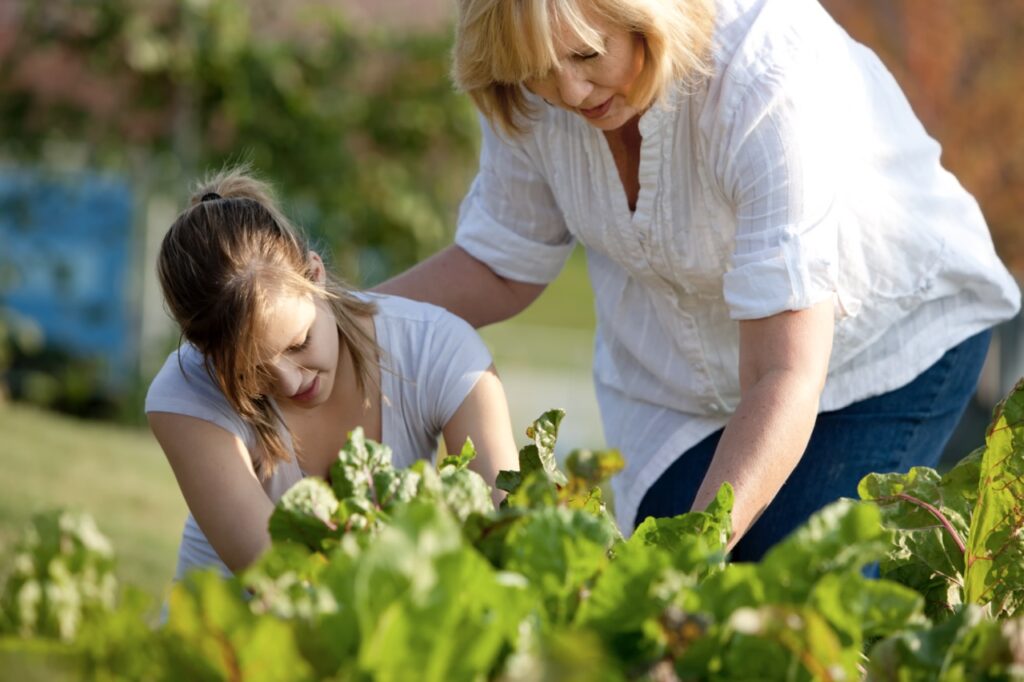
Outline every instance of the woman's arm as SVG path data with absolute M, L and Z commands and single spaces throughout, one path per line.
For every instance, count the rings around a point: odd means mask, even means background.
M 502 470 L 518 470 L 518 458 L 510 421 L 508 407 L 502 384 L 492 364 L 478 381 L 443 429 L 443 435 L 446 446 L 450 451 L 458 451 L 468 436 L 472 441 L 478 454 L 469 467 L 480 474 L 492 488 L 492 497 L 496 506 L 506 494 L 494 486 L 498 472 Z
M 702 510 L 711 502 L 722 483 L 728 481 L 734 486 L 736 496 L 732 519 L 734 532 L 730 548 L 745 534 L 776 495 L 803 455 L 813 429 L 827 373 L 832 344 L 834 319 L 833 301 L 829 299 L 804 310 L 784 312 L 767 318 L 740 322 L 740 366 L 741 402 L 724 431 L 707 473 L 695 498 L 693 509 Z
M 247 448 L 237 436 L 209 422 L 196 418 L 171 413 L 151 412 L 148 416 L 150 427 L 167 457 L 188 506 L 199 526 L 223 562 L 234 572 L 244 569 L 262 554 L 270 545 L 268 522 L 274 507 L 256 477 Z
M 477 328 L 507 319 L 519 313 L 537 298 L 544 289 L 544 285 L 514 281 L 497 275 L 486 265 L 456 245 L 452 245 L 405 272 L 379 285 L 374 292 L 397 295 L 438 305 L 457 315 Z

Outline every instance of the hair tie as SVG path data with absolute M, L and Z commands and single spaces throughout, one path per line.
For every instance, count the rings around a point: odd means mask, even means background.
M 222 196 L 215 192 L 210 192 L 205 194 L 201 197 L 200 202 L 204 202 L 210 200 L 219 200 L 223 198 Z

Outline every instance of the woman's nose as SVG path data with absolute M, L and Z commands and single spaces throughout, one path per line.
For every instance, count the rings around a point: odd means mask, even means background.
M 574 108 L 578 108 L 585 103 L 587 98 L 593 90 L 593 85 L 573 68 L 564 68 L 555 73 L 555 80 L 561 101 L 567 106 Z

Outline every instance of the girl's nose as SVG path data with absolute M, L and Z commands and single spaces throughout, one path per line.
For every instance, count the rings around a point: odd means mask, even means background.
M 289 396 L 293 395 L 299 391 L 302 385 L 303 379 L 303 372 L 301 368 L 284 358 L 280 358 L 270 366 L 270 370 L 274 380 L 276 392 L 282 396 Z

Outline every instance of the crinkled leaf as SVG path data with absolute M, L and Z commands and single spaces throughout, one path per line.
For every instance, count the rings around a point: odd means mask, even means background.
M 981 461 L 978 501 L 972 517 L 967 549 L 965 584 L 965 600 L 971 603 L 992 605 L 994 614 L 1009 616 L 1019 612 L 1024 605 L 1024 380 L 1022 380 L 1004 402 L 997 408 L 996 417 L 987 434 L 985 451 Z
M 330 486 L 324 480 L 314 477 L 308 477 L 300 480 L 281 496 L 269 520 L 269 530 L 272 540 L 280 542 L 294 542 L 316 550 L 322 549 L 325 540 L 338 535 L 339 528 L 333 517 L 339 508 L 339 504 Z
M 731 510 L 733 502 L 733 491 L 729 484 L 725 482 L 706 512 L 690 512 L 671 518 L 659 518 L 649 517 L 643 521 L 630 538 L 629 544 L 654 545 L 666 552 L 675 567 L 682 571 L 702 576 L 722 566 L 725 558 L 725 550 L 731 530 Z
M 528 473 L 524 473 L 521 481 L 514 491 L 510 493 L 501 504 L 507 507 L 531 509 L 542 509 L 557 506 L 561 500 L 557 486 L 544 470 L 535 470 Z
M 443 507 L 417 501 L 397 509 L 391 521 L 352 564 L 351 591 L 362 637 L 358 656 L 360 670 L 376 679 L 409 679 L 432 680 L 477 679 L 488 672 L 501 651 L 509 647 L 521 619 L 537 605 L 525 591 L 525 581 L 496 573 L 481 556 L 464 544 L 459 526 Z
M 446 465 L 440 469 L 440 476 L 442 488 L 442 498 L 450 510 L 460 522 L 464 522 L 472 514 L 486 514 L 493 511 L 494 507 L 489 486 L 479 474 L 464 467 L 458 467 L 454 465 Z
M 817 580 L 829 572 L 858 571 L 868 564 L 884 558 L 891 542 L 891 533 L 881 526 L 881 516 L 877 506 L 846 499 L 841 499 L 819 510 L 807 522 L 770 550 L 764 558 L 760 567 L 771 600 L 784 603 L 801 603 L 806 599 Z
M 564 417 L 564 410 L 556 409 L 543 413 L 527 430 L 527 436 L 533 440 L 533 445 L 524 447 L 520 454 L 520 469 L 525 475 L 534 469 L 536 461 L 541 467 L 556 485 L 563 486 L 567 484 L 567 478 L 558 468 L 554 453 L 560 423 Z M 529 453 L 524 460 L 524 451 Z
M 858 489 L 861 498 L 875 503 L 881 511 L 883 525 L 894 532 L 893 542 L 887 555 L 880 563 L 882 576 L 902 583 L 916 590 L 927 599 L 926 611 L 933 617 L 946 618 L 962 600 L 964 558 L 961 546 L 967 534 L 970 512 L 963 498 L 963 484 L 968 467 L 962 467 L 950 478 L 941 478 L 932 468 L 916 467 L 904 474 L 870 474 L 860 481 Z
M 808 603 L 826 618 L 841 637 L 845 645 L 859 650 L 867 638 L 882 637 L 916 623 L 924 623 L 922 596 L 915 591 L 891 581 L 869 579 L 858 573 L 849 572 L 829 574 L 823 577 L 815 584 Z
M 508 535 L 503 564 L 509 570 L 518 572 L 525 576 L 543 600 L 550 620 L 556 623 L 566 623 L 571 620 L 585 591 L 590 589 L 591 581 L 608 563 L 608 547 L 618 536 L 617 529 L 606 520 L 581 511 L 562 508 L 541 508 L 513 526 Z
M 384 509 L 402 483 L 392 464 L 392 454 L 390 448 L 365 438 L 362 428 L 357 426 L 351 433 L 348 441 L 339 453 L 338 458 L 332 465 L 330 471 L 331 484 L 338 500 L 345 503 L 348 508 L 363 513 L 371 513 Z
M 935 680 L 1021 680 L 1024 663 L 1024 623 L 1019 619 L 999 621 L 986 618 L 982 609 L 973 605 L 968 605 L 950 618 L 934 627 L 909 629 L 898 632 L 879 642 L 871 649 L 867 666 L 867 679 L 876 682 L 931 682 Z

